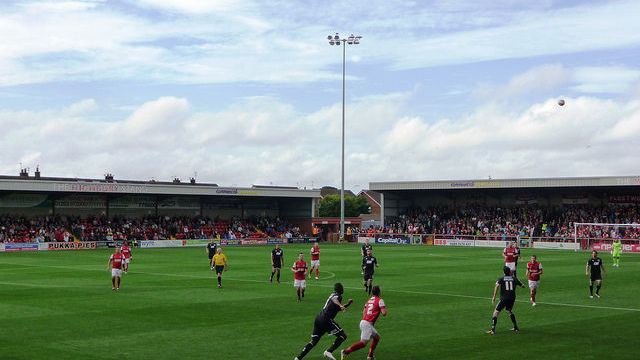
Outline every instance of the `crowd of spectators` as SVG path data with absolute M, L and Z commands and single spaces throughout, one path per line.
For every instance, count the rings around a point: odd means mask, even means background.
M 597 207 L 576 205 L 552 207 L 544 207 L 531 205 L 505 208 L 473 205 L 464 207 L 436 207 L 423 209 L 414 208 L 399 216 L 387 219 L 384 227 L 373 227 L 361 231 L 371 233 L 434 234 L 457 235 L 527 237 L 574 237 L 574 223 L 640 224 L 640 206 L 618 206 L 610 205 Z M 625 227 L 579 226 L 577 236 L 583 238 L 640 238 L 640 227 Z
M 214 219 L 207 217 L 188 217 L 152 216 L 136 218 L 132 217 L 91 217 L 87 218 L 60 216 L 35 217 L 31 218 L 8 216 L 0 216 L 0 242 L 64 242 L 76 240 L 83 241 L 142 240 L 185 239 L 208 239 L 212 238 L 229 239 L 274 237 L 295 237 L 302 236 L 300 229 L 279 218 L 263 217 L 252 217 L 243 220 L 238 217 L 227 220 Z
M 135 218 L 125 217 L 92 217 L 86 218 L 62 216 L 29 218 L 10 216 L 0 216 L 0 242 L 63 242 L 77 240 L 86 241 L 136 240 L 189 239 L 207 239 L 211 238 L 230 239 L 276 237 L 295 237 L 304 236 L 298 228 L 281 218 L 253 216 L 245 219 L 237 217 L 228 220 L 214 219 L 208 217 L 166 216 L 151 216 Z M 551 207 L 532 205 L 505 208 L 472 205 L 463 207 L 448 207 L 414 208 L 399 216 L 387 219 L 386 225 L 364 229 L 350 229 L 354 232 L 404 234 L 436 234 L 463 236 L 524 237 L 546 237 L 569 238 L 574 236 L 574 223 L 599 223 L 640 224 L 640 206 L 595 206 L 578 205 Z M 640 227 L 626 227 L 578 226 L 578 238 L 640 238 Z

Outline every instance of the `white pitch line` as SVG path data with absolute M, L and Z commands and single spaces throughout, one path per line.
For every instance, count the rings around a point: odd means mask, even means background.
M 399 290 L 395 289 L 385 289 L 386 292 L 392 292 L 423 295 L 430 295 L 477 299 L 489 300 L 492 298 L 477 296 L 446 293 L 423 291 Z M 613 307 L 589 305 L 545 302 L 536 302 L 539 304 L 558 306 L 598 309 L 640 312 L 640 309 L 634 308 Z M 129 272 L 133 274 L 143 274 L 157 276 L 182 277 L 206 279 L 211 279 L 215 276 L 192 275 L 180 274 L 157 273 L 134 271 Z M 57 266 L 37 264 L 26 264 L 26 266 L 46 267 L 72 269 L 76 269 L 79 267 L 65 266 Z M 243 279 L 225 277 L 226 280 L 245 282 L 263 283 L 263 280 Z M 333 285 L 316 284 L 315 286 L 333 288 Z M 346 287 L 344 289 L 361 290 L 361 287 Z M 105 271 L 107 270 L 89 269 L 84 269 L 82 270 Z M 517 302 L 528 303 L 528 300 L 517 300 Z M 26 286 L 39 286 L 34 284 L 23 284 Z M 336 277 L 334 273 L 325 270 L 324 272 L 333 274 L 333 277 Z M 293 284 L 290 282 L 286 282 L 285 280 L 284 284 Z
M 392 289 L 385 289 L 385 292 L 392 292 L 425 295 L 430 295 L 454 297 L 487 300 L 491 300 L 491 298 L 478 296 L 455 294 L 424 291 L 416 291 Z M 572 307 L 589 308 L 613 310 L 640 312 L 640 309 L 616 307 L 611 307 L 590 305 L 572 304 L 562 303 L 540 302 L 538 300 L 537 304 L 542 304 L 556 306 L 565 306 Z M 212 278 L 203 276 L 178 274 L 147 273 L 145 272 L 137 272 L 136 273 L 161 276 L 189 277 L 194 278 Z M 229 278 L 228 277 L 224 279 L 235 281 L 263 283 L 264 281 L 260 280 Z M 333 288 L 333 285 L 317 284 L 316 286 Z M 361 290 L 361 287 L 343 287 L 346 289 Z M 528 303 L 528 300 L 516 300 L 517 302 Z M 292 284 L 292 282 L 283 281 L 284 284 Z

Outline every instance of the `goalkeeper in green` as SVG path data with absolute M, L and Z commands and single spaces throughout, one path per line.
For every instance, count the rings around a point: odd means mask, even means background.
M 612 245 L 613 266 L 615 267 L 619 267 L 621 253 L 622 251 L 622 245 L 620 241 L 620 239 L 615 239 Z

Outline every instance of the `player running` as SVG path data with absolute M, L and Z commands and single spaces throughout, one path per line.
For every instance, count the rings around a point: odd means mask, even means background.
M 112 290 L 119 290 L 122 274 L 122 268 L 124 264 L 125 258 L 121 252 L 121 248 L 116 248 L 115 253 L 110 256 L 108 263 L 107 270 L 111 270 L 112 274 Z M 116 277 L 117 279 L 117 286 L 116 283 Z
M 272 250 L 271 255 L 272 272 L 270 278 L 270 282 L 273 282 L 273 278 L 275 273 L 277 272 L 277 282 L 279 285 L 280 281 L 281 269 L 283 262 L 283 251 L 280 247 L 280 244 L 276 244 L 276 248 Z
M 510 270 L 514 272 L 516 271 L 516 250 L 514 246 L 513 242 L 510 242 L 508 246 L 503 250 L 503 255 L 505 262 L 505 266 L 509 267 Z
M 319 341 L 322 336 L 326 333 L 336 336 L 334 343 L 322 354 L 326 357 L 333 360 L 336 360 L 332 353 L 338 348 L 347 337 L 343 330 L 334 320 L 335 317 L 339 311 L 346 313 L 346 308 L 352 304 L 353 300 L 350 298 L 346 304 L 342 305 L 342 296 L 344 289 L 341 283 L 334 284 L 334 291 L 327 300 L 322 310 L 316 317 L 314 323 L 314 327 L 311 341 L 304 347 L 302 351 L 294 360 L 302 360 L 307 354 Z
M 516 332 L 519 331 L 516 320 L 515 314 L 511 313 L 516 299 L 516 293 L 515 286 L 525 287 L 517 278 L 512 275 L 512 270 L 506 265 L 503 270 L 505 276 L 499 278 L 495 285 L 492 300 L 492 304 L 494 304 L 498 288 L 500 288 L 500 300 L 493 313 L 491 329 L 487 331 L 487 334 L 494 334 L 499 314 L 502 309 L 506 309 L 514 326 L 511 330 Z
M 599 292 L 601 287 L 602 281 L 602 272 L 606 277 L 606 271 L 603 264 L 601 259 L 598 257 L 598 253 L 595 249 L 592 252 L 592 258 L 588 262 L 586 266 L 586 275 L 589 275 L 589 269 L 590 271 L 590 298 L 594 298 L 593 287 L 593 283 L 596 282 L 597 286 L 595 296 L 600 298 Z
M 125 274 L 128 273 L 128 269 L 130 261 L 132 255 L 131 248 L 127 240 L 125 240 L 123 245 L 121 247 L 121 251 L 124 256 L 124 264 L 123 269 Z
M 362 246 L 361 251 L 361 255 L 363 259 L 367 254 L 367 250 L 372 250 L 372 246 L 369 243 L 369 239 L 367 238 L 365 238 L 365 242 Z M 364 274 L 364 271 L 361 271 L 361 274 Z
M 209 266 L 213 266 L 212 261 L 213 258 L 217 251 L 217 244 L 215 243 L 215 239 L 211 239 L 211 242 L 207 244 L 206 245 L 205 249 L 207 254 L 208 254 L 209 264 Z
M 217 248 L 216 253 L 213 257 L 212 260 L 211 270 L 216 272 L 218 284 L 218 288 L 221 288 L 221 276 L 223 271 L 228 271 L 228 263 L 227 258 L 222 252 L 222 248 Z
M 380 314 L 386 317 L 387 312 L 384 300 L 380 296 L 380 286 L 374 286 L 372 291 L 373 295 L 366 303 L 363 312 L 363 317 L 360 323 L 361 336 L 361 340 L 353 344 L 348 348 L 341 351 L 341 360 L 344 360 L 348 354 L 365 347 L 370 339 L 373 339 L 370 348 L 367 360 L 374 360 L 374 352 L 380 339 L 380 337 L 374 326 L 375 323 Z
M 318 242 L 314 242 L 314 247 L 312 247 L 310 251 L 311 257 L 311 264 L 309 272 L 309 278 L 311 278 L 314 267 L 315 269 L 316 274 L 315 279 L 319 279 L 319 270 L 320 262 L 319 258 L 320 254 L 320 250 L 318 244 Z
M 377 260 L 372 254 L 372 249 L 367 249 L 367 255 L 363 258 L 362 263 L 362 267 L 364 276 L 364 280 L 363 284 L 367 293 L 372 294 L 372 283 L 374 275 L 374 271 L 375 267 L 379 267 Z
M 621 254 L 622 250 L 622 245 L 620 241 L 620 239 L 615 239 L 612 245 L 613 266 L 615 267 L 619 267 Z
M 539 284 L 540 276 L 543 272 L 543 268 L 541 264 L 537 260 L 536 254 L 531 256 L 531 261 L 527 263 L 526 275 L 528 278 L 528 283 L 531 293 L 531 298 L 532 306 L 536 307 L 536 297 L 537 289 Z
M 306 285 L 307 265 L 306 261 L 304 261 L 302 253 L 299 253 L 299 258 L 293 265 L 291 269 L 294 274 L 294 287 L 296 288 L 298 299 L 299 303 L 304 296 Z

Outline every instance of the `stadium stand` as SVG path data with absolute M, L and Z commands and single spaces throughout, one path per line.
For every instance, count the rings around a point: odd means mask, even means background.
M 516 236 L 569 238 L 574 236 L 573 222 L 626 223 L 640 223 L 640 206 L 592 206 L 576 205 L 560 207 L 546 207 L 530 205 L 508 208 L 471 205 L 463 207 L 435 207 L 426 209 L 414 208 L 399 216 L 387 217 L 384 228 L 380 226 L 361 230 L 365 233 L 422 234 Z M 625 228 L 621 230 L 599 227 L 581 227 L 577 237 L 637 239 L 640 237 L 640 229 Z
M 26 217 L 0 216 L 0 242 L 57 242 L 78 240 L 83 241 L 124 240 L 198 239 L 220 238 L 235 239 L 243 238 L 290 237 L 301 236 L 300 229 L 279 218 L 259 217 L 253 217 L 243 220 L 237 217 L 230 220 L 222 220 L 205 217 L 172 217 L 166 216 L 134 218 L 116 217 L 109 219 L 102 217 L 91 217 L 85 218 L 62 216 L 24 218 Z

